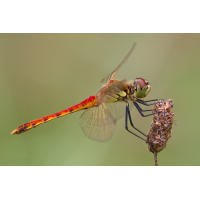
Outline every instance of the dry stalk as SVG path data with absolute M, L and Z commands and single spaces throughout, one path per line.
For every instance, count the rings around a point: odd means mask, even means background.
M 170 99 L 165 102 L 161 101 L 159 103 L 155 104 L 155 109 L 154 107 L 153 112 L 160 112 L 155 114 L 154 113 L 154 117 L 151 126 L 150 130 L 147 136 L 147 141 L 149 151 L 153 153 L 154 153 L 154 157 L 156 167 L 158 165 L 157 160 L 157 153 L 161 151 L 165 148 L 166 148 L 167 141 L 171 138 L 171 131 L 173 122 L 174 122 L 173 118 L 174 112 L 170 110 L 173 106 L 172 100 Z M 154 151 L 154 152 L 152 150 L 153 147 Z

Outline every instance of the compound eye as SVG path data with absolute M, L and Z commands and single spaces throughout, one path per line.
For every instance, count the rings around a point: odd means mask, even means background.
M 139 85 L 142 90 L 148 83 L 148 81 L 146 81 L 142 78 L 138 78 L 137 81 L 137 82 Z

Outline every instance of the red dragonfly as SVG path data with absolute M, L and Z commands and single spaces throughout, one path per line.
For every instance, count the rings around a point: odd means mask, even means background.
M 117 108 L 112 109 L 110 105 L 116 105 L 121 104 L 124 106 L 125 122 L 125 126 L 128 131 L 141 139 L 147 141 L 128 129 L 128 119 L 129 119 L 131 126 L 136 130 L 145 136 L 147 136 L 139 130 L 133 125 L 130 112 L 129 104 L 133 103 L 141 115 L 144 117 L 155 114 L 156 113 L 152 113 L 148 115 L 144 115 L 143 112 L 153 110 L 142 110 L 138 103 L 148 106 L 158 102 L 150 103 L 146 103 L 152 101 L 157 101 L 157 99 L 146 101 L 140 99 L 146 97 L 150 90 L 150 85 L 148 81 L 141 78 L 137 78 L 133 81 L 119 80 L 114 79 L 115 75 L 128 58 L 133 50 L 136 44 L 136 42 L 130 50 L 119 66 L 110 74 L 101 81 L 102 87 L 95 96 L 91 96 L 82 102 L 76 105 L 62 111 L 31 121 L 20 126 L 10 134 L 19 134 L 27 131 L 39 125 L 63 116 L 69 114 L 76 112 L 76 111 L 85 110 L 85 111 L 81 116 L 79 120 L 79 124 L 86 136 L 92 139 L 100 141 L 104 141 L 110 138 L 114 130 L 115 125 L 117 120 L 120 116 L 120 114 L 116 112 Z

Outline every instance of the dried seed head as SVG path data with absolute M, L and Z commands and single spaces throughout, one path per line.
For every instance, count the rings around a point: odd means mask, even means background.
M 150 130 L 147 136 L 147 141 L 148 141 L 149 141 L 152 147 L 155 151 L 155 152 L 159 152 L 164 149 L 169 138 L 171 138 L 171 131 L 173 122 L 173 118 L 174 112 L 170 111 L 173 106 L 172 100 L 170 99 L 165 102 L 161 101 L 159 103 L 155 104 L 155 108 L 153 110 L 154 116 L 151 126 Z M 152 151 L 152 150 L 148 142 L 147 142 L 148 146 L 149 151 L 153 152 Z M 155 113 L 158 112 L 160 113 Z

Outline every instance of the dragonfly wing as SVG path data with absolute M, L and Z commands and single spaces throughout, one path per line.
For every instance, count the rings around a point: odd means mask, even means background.
M 134 43 L 132 47 L 126 56 L 117 68 L 110 74 L 103 79 L 101 81 L 102 85 L 104 85 L 110 81 L 111 80 L 113 80 L 116 74 L 120 68 L 126 61 L 132 52 L 136 45 L 136 43 Z
M 96 107 L 91 107 L 86 110 L 81 116 L 79 120 L 79 122 L 80 126 L 87 137 L 94 140 L 100 141 L 104 141 L 110 139 L 114 130 L 115 124 L 116 124 L 116 120 L 110 111 L 105 103 L 103 103 Z
M 118 120 L 119 119 L 125 116 L 126 112 L 126 102 L 118 102 L 114 103 L 107 103 L 107 106 L 114 117 L 114 118 Z M 129 102 L 129 108 L 132 113 L 133 107 L 134 109 L 134 104 L 130 101 Z

